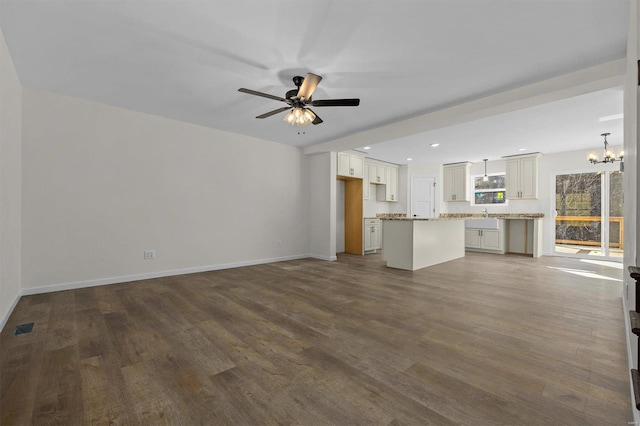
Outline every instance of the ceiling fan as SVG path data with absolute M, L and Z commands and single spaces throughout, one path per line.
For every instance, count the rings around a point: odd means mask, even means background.
M 341 106 L 358 106 L 361 99 L 344 99 L 312 100 L 312 94 L 323 77 L 308 72 L 305 77 L 297 76 L 293 77 L 293 82 L 298 88 L 290 90 L 286 93 L 284 98 L 253 90 L 244 88 L 237 89 L 241 92 L 284 102 L 288 105 L 255 117 L 262 120 L 263 119 L 288 110 L 292 110 L 283 119 L 291 125 L 305 126 L 311 123 L 315 125 L 322 123 L 324 121 L 312 111 L 308 106 L 320 107 Z

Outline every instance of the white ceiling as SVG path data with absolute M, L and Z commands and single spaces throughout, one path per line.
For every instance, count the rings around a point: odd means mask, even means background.
M 625 57 L 628 0 L 430 0 L 362 1 L 253 0 L 181 1 L 105 0 L 82 1 L 1 0 L 0 23 L 21 81 L 24 86 L 45 90 L 292 145 L 306 147 L 471 100 Z M 553 141 L 553 148 L 598 147 L 602 127 L 593 118 L 622 112 L 621 93 L 608 91 L 505 115 L 506 121 L 497 117 L 435 131 L 402 140 L 394 147 L 390 141 L 376 146 L 379 158 L 404 164 L 407 156 L 419 158 L 422 143 L 437 140 L 443 144 L 437 154 L 429 152 L 429 159 L 439 162 L 477 159 L 506 155 L 517 146 L 543 152 L 541 141 Z M 240 86 L 281 96 L 293 87 L 291 77 L 311 72 L 324 76 L 313 99 L 360 97 L 361 105 L 356 108 L 316 108 L 324 124 L 304 128 L 305 134 L 281 121 L 285 113 L 258 121 L 255 116 L 283 106 L 278 102 L 237 92 Z M 620 119 L 614 133 L 621 134 Z
M 507 155 L 515 155 L 533 152 L 541 152 L 546 154 L 584 149 L 592 150 L 603 157 L 604 145 L 601 133 L 612 133 L 606 139 L 614 148 L 621 148 L 623 141 L 623 120 L 621 116 L 623 103 L 623 92 L 621 88 L 595 92 L 504 114 L 431 131 L 418 135 L 372 145 L 369 150 L 358 149 L 371 157 L 399 164 L 406 164 L 409 157 L 415 162 L 442 163 L 467 161 L 480 162 L 484 159 L 495 160 Z M 434 143 L 438 143 L 439 147 L 430 147 Z

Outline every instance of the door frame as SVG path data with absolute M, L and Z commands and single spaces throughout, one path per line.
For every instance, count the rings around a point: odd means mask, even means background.
M 600 165 L 596 165 L 593 168 L 568 171 L 551 172 L 551 187 L 550 214 L 549 216 L 552 221 L 550 229 L 551 255 L 555 256 L 609 261 L 622 263 L 624 257 L 611 257 L 609 250 L 610 205 L 610 172 L 618 171 L 610 167 Z M 577 174 L 582 174 L 584 173 L 602 173 L 601 208 L 601 249 L 603 252 L 603 256 L 594 256 L 556 252 L 556 234 L 555 219 L 557 215 L 556 202 L 556 180 L 558 175 Z

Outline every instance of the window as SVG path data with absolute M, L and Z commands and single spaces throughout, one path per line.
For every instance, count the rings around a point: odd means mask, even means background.
M 499 174 L 493 174 L 488 176 L 489 178 L 487 182 L 483 181 L 483 175 L 473 176 L 474 190 L 474 199 L 473 204 L 477 205 L 494 204 L 506 204 L 506 176 L 504 172 Z

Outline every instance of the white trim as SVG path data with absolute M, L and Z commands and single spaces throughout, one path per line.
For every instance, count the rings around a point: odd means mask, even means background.
M 335 261 L 337 260 L 337 256 L 326 256 L 313 254 L 309 254 L 308 257 L 321 260 L 328 261 Z
M 633 359 L 631 346 L 632 342 L 630 341 L 631 335 L 631 330 L 627 304 L 625 294 L 624 285 L 623 287 L 623 292 L 621 296 L 622 302 L 623 316 L 625 324 L 625 338 L 627 350 L 629 382 L 632 412 L 633 418 L 633 424 L 637 425 L 640 424 L 640 411 L 637 410 L 635 406 L 635 398 L 631 374 L 631 369 L 638 368 L 633 365 Z
M 198 267 L 155 272 L 115 277 L 104 278 L 66 283 L 62 283 L 36 287 L 26 288 L 22 289 L 22 295 L 30 295 L 83 288 L 149 279 L 171 276 L 180 275 L 226 269 L 278 262 L 306 258 L 315 256 L 307 254 L 297 255 L 247 261 Z M 334 259 L 321 259 L 324 260 L 336 260 Z
M 9 318 L 13 312 L 22 295 L 20 292 L 15 298 L 11 305 L 10 306 L 0 324 L 0 330 L 1 332 L 4 328 Z

